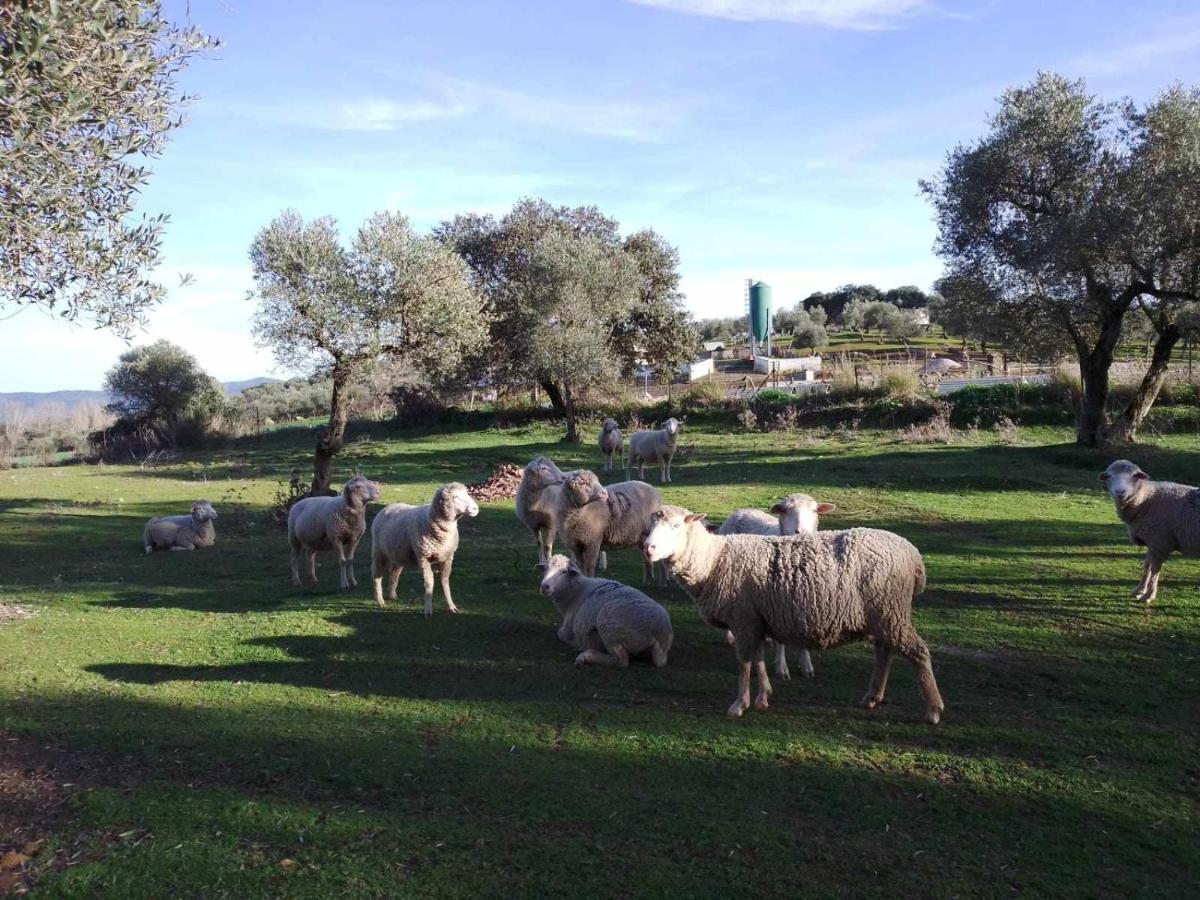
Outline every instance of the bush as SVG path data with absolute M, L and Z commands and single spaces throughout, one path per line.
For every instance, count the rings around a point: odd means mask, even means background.
M 447 412 L 448 406 L 428 386 L 412 383 L 403 383 L 395 387 L 389 396 L 395 408 L 394 422 L 401 426 L 409 426 L 437 421 Z

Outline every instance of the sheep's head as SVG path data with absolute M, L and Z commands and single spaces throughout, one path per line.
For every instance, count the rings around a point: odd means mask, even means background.
M 617 430 L 619 426 L 615 419 L 611 418 L 606 418 L 602 425 L 602 431 L 606 433 Z
M 663 423 L 662 428 L 669 436 L 676 436 L 681 428 L 681 423 L 673 417 L 668 419 Z
M 1129 501 L 1140 489 L 1142 484 L 1149 480 L 1149 476 L 1135 464 L 1124 459 L 1113 462 L 1098 478 L 1105 484 L 1110 495 L 1116 502 L 1121 503 Z
M 833 504 L 818 502 L 807 494 L 795 493 L 781 498 L 770 507 L 769 512 L 777 517 L 780 523 L 780 535 L 787 536 L 816 533 L 819 526 L 819 516 L 831 512 L 836 508 Z
M 191 510 L 191 515 L 194 521 L 201 523 L 216 520 L 219 516 L 209 501 L 205 500 L 199 500 L 193 503 Z
M 571 583 L 583 575 L 579 567 L 565 555 L 557 554 L 551 556 L 546 563 L 540 563 L 536 566 L 542 574 L 540 585 L 540 590 L 543 595 L 549 598 L 554 598 L 561 595 Z
M 348 502 L 356 501 L 363 505 L 381 498 L 381 486 L 375 482 L 362 475 L 356 475 L 344 484 L 343 495 Z
M 529 462 L 525 468 L 525 477 L 534 485 L 543 486 L 561 484 L 565 475 L 553 461 L 545 457 L 537 457 Z
M 581 507 L 593 502 L 607 502 L 609 494 L 594 473 L 588 470 L 578 470 L 567 475 L 564 484 L 564 492 L 572 506 Z
M 435 492 L 431 505 L 440 518 L 450 520 L 457 520 L 464 516 L 475 517 L 479 512 L 478 504 L 469 492 L 464 484 L 457 482 L 452 482 L 444 485 Z
M 674 562 L 683 554 L 690 540 L 690 533 L 694 530 L 705 531 L 705 514 L 695 514 L 684 508 L 675 506 L 663 506 L 651 515 L 649 534 L 643 539 L 642 548 L 644 558 L 650 563 L 662 561 Z

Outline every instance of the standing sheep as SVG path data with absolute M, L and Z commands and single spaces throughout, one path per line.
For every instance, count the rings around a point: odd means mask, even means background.
M 604 471 L 613 471 L 613 457 L 614 453 L 623 459 L 624 453 L 624 445 L 623 436 L 616 421 L 611 418 L 606 418 L 603 423 L 598 442 L 599 448 L 604 458 Z
M 339 582 L 342 589 L 349 590 L 357 585 L 353 570 L 353 558 L 358 544 L 365 531 L 367 504 L 380 498 L 380 486 L 360 474 L 346 482 L 340 495 L 333 497 L 309 497 L 299 500 L 288 513 L 288 536 L 291 549 L 291 564 L 292 584 L 301 586 L 300 569 L 301 554 L 307 555 L 310 584 L 317 584 L 316 555 L 318 551 L 336 550 L 339 562 Z
M 662 428 L 635 432 L 630 436 L 626 467 L 626 479 L 630 478 L 632 470 L 635 466 L 639 467 L 639 479 L 645 479 L 645 463 L 656 462 L 660 465 L 660 483 L 671 483 L 671 461 L 676 452 L 680 423 L 674 418 L 669 418 L 663 424 Z
M 1161 568 L 1168 556 L 1177 551 L 1186 556 L 1200 556 L 1200 489 L 1179 483 L 1154 481 L 1134 463 L 1124 459 L 1113 462 L 1100 476 L 1115 504 L 1117 515 L 1126 525 L 1130 539 L 1135 544 L 1146 548 L 1142 580 L 1131 596 L 1148 604 L 1155 599 Z
M 760 690 L 754 704 L 756 709 L 767 709 L 772 691 L 763 659 L 763 641 L 768 635 L 785 644 L 821 649 L 868 637 L 874 639 L 875 667 L 863 704 L 870 709 L 882 702 L 893 656 L 898 654 L 912 661 L 925 703 L 925 720 L 936 725 L 945 709 L 931 667 L 929 649 L 911 624 L 911 602 L 925 588 L 925 569 L 919 551 L 905 539 L 886 531 L 862 528 L 789 537 L 721 536 L 709 533 L 703 524 L 703 517 L 680 507 L 666 506 L 654 514 L 652 528 L 642 547 L 646 561 L 667 561 L 707 623 L 733 631 L 740 668 L 738 696 L 727 715 L 739 718 L 750 705 L 751 669 L 757 669 Z
M 557 527 L 557 513 L 564 474 L 553 461 L 545 457 L 539 457 L 530 461 L 526 466 L 515 497 L 515 509 L 518 520 L 530 530 L 538 547 L 539 563 L 545 563 L 551 555 Z
M 819 503 L 807 494 L 795 493 L 779 499 L 770 508 L 770 515 L 756 509 L 736 509 L 728 516 L 717 531 L 718 535 L 741 534 L 754 534 L 766 536 L 789 536 L 815 533 L 819 528 L 819 515 L 834 511 L 835 505 L 828 503 Z M 786 656 L 786 645 L 776 642 L 775 674 L 786 680 L 791 678 Z M 807 677 L 814 677 L 814 671 L 809 650 L 801 649 L 799 660 L 802 673 Z M 726 640 L 732 646 L 734 642 L 733 633 L 726 631 Z
M 422 572 L 424 588 L 424 616 L 431 617 L 435 566 L 439 570 L 442 592 L 450 613 L 460 612 L 452 599 L 449 582 L 455 554 L 459 544 L 459 519 L 464 516 L 476 517 L 480 508 L 462 483 L 452 482 L 438 488 L 429 504 L 420 506 L 398 503 L 390 504 L 377 514 L 371 526 L 372 550 L 372 569 L 376 602 L 381 607 L 385 606 L 382 582 L 385 575 L 389 578 L 387 598 L 394 601 L 400 576 L 406 566 L 418 565 Z
M 197 500 L 192 505 L 190 515 L 181 515 L 152 518 L 144 526 L 143 541 L 145 552 L 148 556 L 158 548 L 175 551 L 193 550 L 197 547 L 209 547 L 215 543 L 215 529 L 213 522 L 219 517 L 208 500 Z
M 666 609 L 637 589 L 616 581 L 585 576 L 576 564 L 561 554 L 550 557 L 548 563 L 537 565 L 543 574 L 539 590 L 554 603 L 563 620 L 556 634 L 560 640 L 581 651 L 575 661 L 577 667 L 592 663 L 627 668 L 631 657 L 648 653 L 655 666 L 664 667 L 673 639 L 671 621 Z
M 585 575 L 593 577 L 603 550 L 625 547 L 638 547 L 649 525 L 651 514 L 662 505 L 661 493 L 650 485 L 639 481 L 626 481 L 603 487 L 593 471 L 577 470 L 566 475 L 561 494 L 558 515 L 559 533 L 575 561 Z M 644 563 L 645 582 L 649 583 L 652 573 L 651 564 Z

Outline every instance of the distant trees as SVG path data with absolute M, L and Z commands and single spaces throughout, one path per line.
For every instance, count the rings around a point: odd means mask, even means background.
M 679 292 L 678 253 L 652 230 L 622 237 L 618 223 L 594 207 L 555 206 L 539 199 L 524 199 L 502 217 L 463 215 L 443 223 L 435 231 L 438 240 L 458 253 L 470 267 L 473 283 L 485 298 L 490 319 L 490 340 L 471 360 L 470 371 L 502 381 L 540 384 L 558 413 L 568 419 L 568 439 L 575 437 L 563 364 L 548 365 L 556 356 L 535 342 L 538 335 L 546 336 L 547 310 L 571 308 L 571 314 L 556 319 L 556 354 L 571 344 L 583 352 L 581 334 L 589 335 L 586 382 L 598 380 L 601 359 L 611 361 L 610 375 L 632 373 L 641 362 L 667 370 L 693 357 L 699 339 Z M 556 294 L 547 286 L 546 275 L 552 270 L 564 278 L 566 287 Z M 626 293 L 632 278 L 632 298 Z
M 176 29 L 165 20 L 159 0 L 99 0 L 87 3 L 29 0 L 0 3 L 0 219 L 5 234 L 0 242 L 0 306 L 37 306 L 70 320 L 83 319 L 127 337 L 144 319 L 144 310 L 162 297 L 162 287 L 148 280 L 147 272 L 158 262 L 165 216 L 131 221 L 136 199 L 149 177 L 146 160 L 161 155 L 169 132 L 183 123 L 179 108 L 189 99 L 178 92 L 176 77 L 195 55 L 216 44 L 194 29 Z
M 1125 316 L 1136 302 L 1157 314 L 1163 353 L 1157 353 L 1136 397 L 1117 422 L 1116 436 L 1130 440 L 1165 377 L 1168 350 L 1178 339 L 1170 310 L 1196 301 L 1200 255 L 1200 159 L 1194 150 L 1200 137 L 1200 101 L 1195 90 L 1173 87 L 1140 110 L 1130 101 L 1105 102 L 1088 93 L 1084 83 L 1044 72 L 1029 85 L 1006 90 L 983 138 L 952 150 L 940 175 L 922 186 L 935 208 L 939 231 L 937 250 L 947 263 L 947 278 L 964 289 L 942 290 L 948 305 L 964 302 L 964 319 L 980 311 L 982 300 L 996 308 L 983 313 L 985 329 L 996 329 L 1012 347 L 1029 338 L 1044 352 L 1051 337 L 1059 355 L 1072 351 L 1079 362 L 1084 391 L 1077 419 L 1077 442 L 1088 446 L 1101 446 L 1110 435 L 1105 406 L 1109 392 L 1109 374 Z
M 702 341 L 714 341 L 718 340 L 732 342 L 739 333 L 744 333 L 746 329 L 746 321 L 744 317 L 733 317 L 709 318 L 699 320 L 696 324 L 696 328 Z
M 342 447 L 349 413 L 349 388 L 373 362 L 383 357 L 402 357 L 432 379 L 448 377 L 460 371 L 464 361 L 484 344 L 487 326 L 481 297 L 469 283 L 465 262 L 432 237 L 415 234 L 404 216 L 379 212 L 360 227 L 349 249 L 341 245 L 334 219 L 327 217 L 305 222 L 297 212 L 288 210 L 263 229 L 253 242 L 250 253 L 257 290 L 249 295 L 259 303 L 254 322 L 255 337 L 283 364 L 329 375 L 332 383 L 329 423 L 317 438 L 311 493 L 324 494 L 330 489 L 332 460 Z
M 151 344 L 126 351 L 105 377 L 104 388 L 112 396 L 107 409 L 123 421 L 128 430 L 147 429 L 154 435 L 159 446 L 174 448 L 178 443 L 181 424 L 189 411 L 199 411 L 209 419 L 224 403 L 224 391 L 220 384 L 202 369 L 195 357 L 182 348 L 163 339 Z
M 801 311 L 799 319 L 792 333 L 793 337 L 793 347 L 798 349 L 807 347 L 812 354 L 816 353 L 818 349 L 828 344 L 828 335 L 824 325 L 813 320 L 808 314 Z

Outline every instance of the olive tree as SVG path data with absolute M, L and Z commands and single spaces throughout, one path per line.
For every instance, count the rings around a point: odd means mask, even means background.
M 271 348 L 281 365 L 328 375 L 332 383 L 329 423 L 317 438 L 312 494 L 324 494 L 330 489 L 332 460 L 342 447 L 349 414 L 349 389 L 374 361 L 399 356 L 430 377 L 443 378 L 454 372 L 482 343 L 487 331 L 482 299 L 469 282 L 465 263 L 433 237 L 416 234 L 402 214 L 378 213 L 361 226 L 349 248 L 341 244 L 334 218 L 326 217 L 307 222 L 295 211 L 286 211 L 259 233 L 250 250 L 256 289 L 248 296 L 258 302 L 253 331 L 260 344 Z
M 107 409 L 136 429 L 147 429 L 152 432 L 160 446 L 176 447 L 181 422 L 190 407 L 201 401 L 221 400 L 225 396 L 222 387 L 202 369 L 195 357 L 182 348 L 163 339 L 145 346 L 132 348 L 121 355 L 117 364 L 105 375 L 104 388 L 111 396 Z
M 146 162 L 162 154 L 169 133 L 182 124 L 180 109 L 190 99 L 179 92 L 176 78 L 191 58 L 216 44 L 195 29 L 173 27 L 164 17 L 159 0 L 97 0 L 88 3 L 51 0 L 0 3 L 0 224 L 0 308 L 36 306 L 71 320 L 83 319 L 127 337 L 144 319 L 144 311 L 162 298 L 163 288 L 147 277 L 159 258 L 164 215 L 133 220 L 136 198 L 150 176 Z

